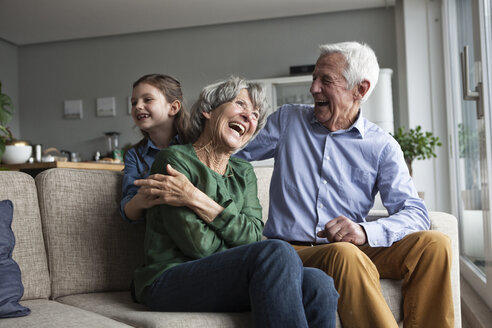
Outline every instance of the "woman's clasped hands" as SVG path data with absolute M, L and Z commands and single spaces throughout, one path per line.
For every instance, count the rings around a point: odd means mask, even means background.
M 168 164 L 166 167 L 168 175 L 160 174 L 154 174 L 145 179 L 139 179 L 134 181 L 135 185 L 140 187 L 136 195 L 144 205 L 144 208 L 149 208 L 156 205 L 165 204 L 173 206 L 187 206 L 189 200 L 193 198 L 193 195 L 196 190 L 195 186 L 181 173 L 173 168 Z

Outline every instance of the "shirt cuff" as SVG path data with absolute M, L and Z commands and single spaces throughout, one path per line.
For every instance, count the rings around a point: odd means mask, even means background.
M 376 221 L 372 222 L 363 222 L 359 223 L 364 229 L 366 233 L 368 244 L 372 247 L 388 247 L 392 245 L 388 243 L 383 226 Z
M 219 231 L 223 229 L 228 223 L 231 219 L 237 216 L 238 212 L 237 207 L 236 207 L 234 202 L 230 199 L 220 206 L 224 207 L 224 210 L 218 215 L 209 223 L 208 223 L 214 230 Z
M 124 209 L 126 205 L 131 199 L 134 196 L 127 196 L 122 199 L 120 203 L 120 214 L 121 216 L 126 222 L 134 224 L 139 222 L 142 220 L 132 220 L 127 217 L 125 213 Z

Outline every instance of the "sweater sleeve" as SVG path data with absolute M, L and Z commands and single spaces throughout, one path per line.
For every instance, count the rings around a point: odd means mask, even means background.
M 252 166 L 248 163 L 249 168 L 246 171 L 244 177 L 246 187 L 240 194 L 243 199 L 241 207 L 239 209 L 237 202 L 234 201 L 235 195 L 228 193 L 223 193 L 224 199 L 220 202 L 224 209 L 209 225 L 226 243 L 230 247 L 260 241 L 264 224 L 262 220 L 262 211 L 257 194 L 257 179 Z

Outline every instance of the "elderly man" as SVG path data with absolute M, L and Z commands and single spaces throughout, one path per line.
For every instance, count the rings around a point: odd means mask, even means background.
M 305 266 L 320 268 L 333 277 L 339 294 L 339 314 L 344 327 L 398 327 L 395 320 L 381 293 L 379 278 L 402 279 L 404 327 L 453 327 L 454 321 L 450 276 L 451 252 L 449 239 L 441 233 L 428 231 L 430 223 L 424 202 L 418 197 L 407 168 L 399 145 L 390 135 L 363 117 L 363 104 L 377 83 L 379 68 L 375 54 L 369 46 L 355 42 L 321 45 L 321 53 L 316 64 L 310 91 L 314 99 L 314 105 L 284 105 L 270 116 L 265 127 L 253 141 L 236 156 L 249 160 L 276 158 L 270 192 L 270 213 L 264 231 L 265 237 L 289 241 L 297 251 Z M 368 222 L 366 218 L 378 191 L 390 217 Z

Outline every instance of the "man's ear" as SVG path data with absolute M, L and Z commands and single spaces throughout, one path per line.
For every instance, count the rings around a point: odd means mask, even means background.
M 169 116 L 175 116 L 180 110 L 182 106 L 181 102 L 178 100 L 176 100 L 171 103 L 171 104 L 169 112 Z
M 364 80 L 358 84 L 354 93 L 354 98 L 357 100 L 361 100 L 365 95 L 368 91 L 370 87 L 370 83 L 368 80 Z

